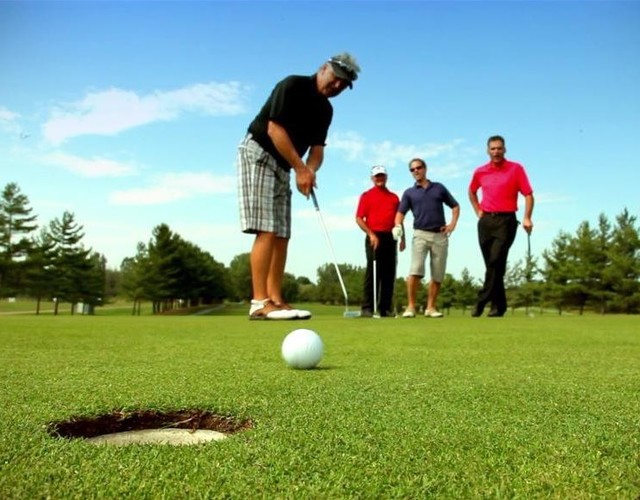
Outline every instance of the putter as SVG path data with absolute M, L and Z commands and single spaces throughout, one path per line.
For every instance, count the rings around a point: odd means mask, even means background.
M 528 282 L 532 281 L 531 280 L 531 247 L 530 236 L 530 232 L 527 232 L 527 275 L 526 277 Z
M 377 288 L 378 290 L 377 281 L 377 261 L 375 255 L 375 251 L 374 249 L 373 272 L 373 300 L 374 304 L 373 305 L 373 318 L 379 319 L 380 317 L 377 308 Z
M 394 288 L 393 298 L 394 304 L 394 318 L 398 318 L 399 316 L 398 312 L 397 285 L 397 281 L 396 283 L 397 278 L 398 256 L 398 252 L 396 247 L 395 267 L 393 284 Z
M 349 311 L 348 300 L 348 295 L 341 273 L 338 266 L 337 261 L 327 228 L 322 217 L 314 190 L 312 189 L 310 193 L 315 209 L 318 214 L 321 226 L 322 226 L 326 241 L 333 259 L 333 264 L 338 277 L 345 301 L 345 311 L 342 316 L 350 318 L 360 316 L 360 311 Z

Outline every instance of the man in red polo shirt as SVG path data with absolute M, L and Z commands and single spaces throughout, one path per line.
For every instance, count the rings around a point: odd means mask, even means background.
M 367 264 L 364 282 L 364 292 L 361 310 L 361 316 L 370 318 L 373 314 L 374 307 L 373 286 L 377 291 L 377 309 L 382 317 L 391 316 L 391 310 L 396 270 L 397 247 L 392 232 L 396 212 L 399 205 L 399 197 L 386 187 L 387 179 L 387 172 L 384 166 L 373 166 L 371 172 L 371 178 L 374 186 L 360 196 L 356 214 L 356 224 L 366 233 L 365 246 Z M 404 250 L 405 241 L 403 236 L 400 241 L 401 250 Z M 376 284 L 373 278 L 374 262 L 376 266 Z
M 492 303 L 488 317 L 502 317 L 507 309 L 507 303 L 504 285 L 504 278 L 509 250 L 515 238 L 518 224 L 516 217 L 518 194 L 522 194 L 525 199 L 525 206 L 522 226 L 529 235 L 534 227 L 531 218 L 534 205 L 533 191 L 524 167 L 518 163 L 505 159 L 506 148 L 504 138 L 496 135 L 489 138 L 487 142 L 487 151 L 490 158 L 490 162 L 477 168 L 474 172 L 469 186 L 468 193 L 471 204 L 478 217 L 478 238 L 486 269 L 483 286 L 478 295 L 476 305 L 472 313 L 473 317 L 481 316 L 487 303 Z M 477 193 L 480 188 L 482 192 L 482 198 L 480 202 Z

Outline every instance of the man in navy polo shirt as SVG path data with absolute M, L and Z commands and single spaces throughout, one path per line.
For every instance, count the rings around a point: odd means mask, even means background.
M 492 135 L 487 142 L 487 152 L 490 158 L 490 162 L 477 168 L 474 172 L 468 190 L 469 201 L 478 217 L 478 239 L 486 269 L 483 287 L 479 292 L 476 305 L 472 313 L 473 318 L 481 316 L 487 303 L 492 303 L 488 317 L 502 317 L 507 309 L 507 302 L 504 281 L 509 250 L 515 238 L 518 224 L 516 217 L 518 194 L 522 194 L 526 200 L 522 226 L 529 235 L 534 227 L 531 219 L 534 203 L 533 191 L 524 167 L 518 163 L 505 159 L 506 150 L 504 137 Z M 478 199 L 477 191 L 482 190 L 482 200 Z
M 312 315 L 309 311 L 295 309 L 286 303 L 281 293 L 291 229 L 291 200 L 290 173 L 293 169 L 297 190 L 307 198 L 316 184 L 316 173 L 323 161 L 325 142 L 333 114 L 333 109 L 329 99 L 338 95 L 358 78 L 359 67 L 351 55 L 343 53 L 328 59 L 312 76 L 289 76 L 279 82 L 258 114 L 248 127 L 248 133 L 238 148 L 237 167 L 241 228 L 243 232 L 255 235 L 250 257 L 253 296 L 249 312 L 249 319 L 274 320 L 307 319 Z
M 426 175 L 427 166 L 423 159 L 416 158 L 409 161 L 409 169 L 415 180 L 414 186 L 404 191 L 395 220 L 394 236 L 403 236 L 402 227 L 406 213 L 410 210 L 414 216 L 411 266 L 407 282 L 408 304 L 403 316 L 405 318 L 413 318 L 416 314 L 416 297 L 418 285 L 425 274 L 425 259 L 430 253 L 430 278 L 427 304 L 424 315 L 430 318 L 440 318 L 444 315 L 437 310 L 437 298 L 445 275 L 449 235 L 455 230 L 460 212 L 459 204 L 443 184 L 429 180 Z M 452 209 L 451 221 L 447 224 L 444 212 L 444 204 Z
M 361 317 L 372 317 L 373 310 L 377 309 L 382 317 L 391 316 L 391 311 L 396 269 L 397 245 L 392 233 L 395 217 L 399 204 L 399 197 L 387 188 L 387 172 L 384 166 L 378 165 L 372 167 L 371 172 L 372 188 L 364 192 L 360 197 L 356 213 L 356 224 L 366 233 L 365 246 L 365 251 L 367 262 L 363 287 L 363 299 L 361 310 Z M 404 237 L 400 243 L 401 250 L 404 250 Z M 377 293 L 375 299 L 373 291 L 375 286 Z M 374 284 L 374 264 L 376 279 Z M 379 302 L 374 305 L 374 299 Z

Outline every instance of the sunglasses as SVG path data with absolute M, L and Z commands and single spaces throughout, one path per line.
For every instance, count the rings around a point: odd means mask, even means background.
M 412 168 L 409 169 L 412 173 L 418 170 L 420 170 L 424 168 L 424 166 L 420 166 Z

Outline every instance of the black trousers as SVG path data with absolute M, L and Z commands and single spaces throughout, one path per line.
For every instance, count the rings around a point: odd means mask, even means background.
M 373 289 L 374 285 L 373 280 L 374 259 L 376 263 L 376 276 L 377 280 L 376 287 L 378 305 L 377 310 L 382 316 L 390 314 L 392 306 L 393 294 L 396 272 L 397 242 L 394 240 L 391 232 L 375 232 L 379 239 L 378 249 L 374 252 L 368 237 L 365 240 L 365 248 L 367 263 L 364 281 L 362 311 L 374 311 Z
M 478 292 L 477 306 L 481 311 L 487 303 L 491 302 L 491 310 L 503 314 L 507 309 L 507 302 L 504 284 L 508 253 L 515 239 L 518 223 L 515 213 L 487 214 L 478 220 L 478 238 L 485 265 L 485 275 L 482 289 Z

